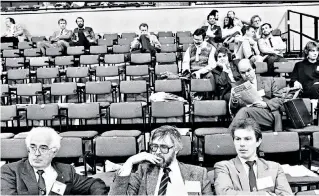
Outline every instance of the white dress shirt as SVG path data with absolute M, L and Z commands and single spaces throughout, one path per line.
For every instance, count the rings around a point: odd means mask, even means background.
M 54 169 L 50 163 L 50 167 L 49 165 L 48 167 L 44 169 L 44 174 L 43 172 L 42 176 L 44 179 L 46 187 L 46 195 L 48 195 L 49 194 L 52 187 L 54 183 L 55 182 L 58 175 L 56 171 Z M 37 172 L 38 170 L 34 168 L 33 167 L 35 174 L 37 182 L 39 180 L 39 176 Z
M 229 62 L 226 66 L 226 64 L 222 64 L 223 68 L 223 71 L 227 73 L 229 78 L 230 78 L 231 82 L 234 83 L 236 82 L 233 76 L 232 70 L 231 70 Z
M 243 166 L 249 180 L 249 167 L 246 163 L 247 160 L 245 160 L 242 158 L 238 156 L 238 157 L 240 160 Z M 257 181 L 257 175 L 258 177 L 257 172 L 257 163 L 255 162 L 254 166 L 253 164 L 253 168 L 255 175 Z M 251 161 L 257 161 L 258 157 L 257 156 Z
M 210 71 L 214 68 L 216 67 L 216 62 L 214 58 L 214 54 L 216 50 L 214 46 L 213 46 L 211 51 L 209 55 L 208 62 L 208 66 L 207 64 L 205 68 L 200 69 L 200 73 L 206 73 Z M 183 61 L 182 64 L 182 70 L 190 70 L 190 46 L 186 51 L 184 55 Z M 201 45 L 199 46 L 197 46 L 195 45 L 197 49 L 196 51 L 196 55 L 195 57 L 196 61 L 199 61 L 199 56 L 202 48 L 206 47 L 207 43 L 206 41 L 203 41 Z
M 185 187 L 184 181 L 182 177 L 178 163 L 179 162 L 175 159 L 170 165 L 169 168 L 172 170 L 169 172 L 170 182 L 169 181 L 168 184 L 166 194 L 166 196 L 186 196 L 187 194 Z M 159 172 L 158 180 L 157 183 L 154 196 L 158 196 L 158 192 L 162 176 L 163 176 L 163 168 L 161 168 Z

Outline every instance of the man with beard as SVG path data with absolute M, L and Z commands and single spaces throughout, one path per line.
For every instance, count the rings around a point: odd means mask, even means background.
M 253 196 L 258 195 L 293 195 L 292 191 L 290 187 L 284 172 L 280 164 L 271 161 L 267 161 L 257 156 L 257 151 L 262 141 L 262 133 L 256 121 L 251 118 L 237 120 L 231 130 L 231 133 L 237 154 L 237 157 L 227 161 L 222 161 L 215 164 L 214 169 L 215 174 L 214 177 L 214 185 L 217 195 L 249 195 Z
M 240 99 L 240 94 L 233 92 L 233 88 L 231 91 L 230 108 L 234 111 L 238 111 L 231 124 L 229 127 L 230 131 L 236 122 L 240 119 L 244 119 L 249 117 L 254 119 L 264 131 L 273 130 L 277 132 L 283 131 L 281 115 L 279 111 L 283 108 L 284 98 L 280 98 L 275 96 L 280 90 L 276 84 L 273 77 L 265 77 L 257 76 L 255 72 L 255 67 L 249 59 L 242 59 L 238 64 L 238 70 L 242 78 L 242 81 L 238 82 L 237 86 L 248 81 L 251 87 L 258 91 L 261 98 L 261 100 L 251 104 L 247 106 L 245 102 Z
M 274 62 L 287 62 L 287 61 L 283 56 L 283 55 L 286 50 L 286 45 L 282 40 L 280 36 L 273 36 L 272 33 L 272 26 L 268 23 L 264 23 L 261 27 L 262 35 L 262 39 L 261 37 L 258 41 L 258 46 L 260 51 L 264 56 L 265 57 L 264 62 L 267 62 L 268 67 L 268 71 L 265 75 L 264 73 L 263 76 L 273 76 L 275 75 L 274 70 Z
M 142 152 L 129 158 L 124 164 L 115 178 L 110 190 L 109 195 L 171 195 L 186 195 L 190 192 L 199 194 L 200 195 L 212 195 L 212 189 L 211 184 L 208 178 L 206 168 L 185 164 L 178 161 L 176 157 L 178 153 L 182 148 L 181 136 L 177 129 L 171 126 L 163 126 L 154 130 L 150 139 L 150 149 L 151 153 Z M 134 172 L 132 172 L 132 167 L 138 163 L 138 169 Z
M 73 32 L 73 38 L 71 44 L 70 42 L 70 46 L 84 46 L 86 50 L 87 48 L 88 50 L 91 45 L 96 45 L 96 40 L 94 32 L 92 28 L 90 27 L 84 27 L 84 20 L 82 17 L 78 17 L 76 20 L 76 24 L 78 25 L 78 28 L 75 28 Z
M 106 184 L 101 180 L 88 177 L 77 174 L 73 166 L 52 161 L 52 160 L 57 154 L 61 146 L 61 138 L 58 133 L 51 128 L 47 127 L 38 127 L 32 129 L 28 134 L 25 140 L 28 153 L 28 158 L 15 162 L 3 165 L 1 168 L 1 194 L 4 195 L 102 195 L 107 194 Z

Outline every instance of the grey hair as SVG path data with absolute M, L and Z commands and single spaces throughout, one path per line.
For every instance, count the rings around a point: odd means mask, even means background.
M 159 138 L 161 139 L 167 136 L 169 136 L 171 139 L 174 145 L 175 149 L 179 152 L 183 149 L 183 145 L 181 139 L 181 135 L 177 129 L 176 128 L 176 127 L 165 125 L 163 126 L 162 126 L 153 130 L 152 133 L 150 140 L 151 141 L 152 141 L 157 138 Z
M 62 137 L 52 128 L 48 127 L 35 127 L 31 129 L 31 130 L 28 134 L 25 140 L 27 148 L 28 146 L 29 148 L 31 141 L 32 137 L 35 135 L 49 135 L 51 143 L 50 144 L 49 148 L 55 148 L 58 150 L 60 149 L 61 145 L 61 141 Z

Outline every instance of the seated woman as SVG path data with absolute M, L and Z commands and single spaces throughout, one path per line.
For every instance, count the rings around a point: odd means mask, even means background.
M 304 51 L 305 58 L 303 61 L 296 63 L 296 64 L 292 73 L 291 78 L 290 86 L 298 87 L 303 88 L 303 98 L 318 99 L 319 97 L 319 59 L 318 55 L 319 51 L 319 44 L 315 42 L 311 41 L 306 44 Z
M 232 61 L 232 55 L 230 51 L 226 48 L 224 47 L 220 47 L 222 48 L 217 49 L 214 56 L 217 63 L 217 66 L 212 70 L 213 76 L 213 80 L 210 80 L 215 82 L 216 90 L 217 92 L 214 94 L 219 96 L 219 99 L 223 99 L 224 100 L 229 101 L 230 95 L 230 91 L 233 84 L 240 80 L 241 80 L 241 76 L 236 65 L 237 60 L 236 62 Z
M 229 17 L 225 17 L 224 19 L 224 23 L 222 31 L 222 38 L 224 39 L 223 44 L 226 46 L 228 46 L 229 43 L 233 42 L 236 35 L 240 35 L 241 33 L 240 20 L 233 20 L 233 19 Z

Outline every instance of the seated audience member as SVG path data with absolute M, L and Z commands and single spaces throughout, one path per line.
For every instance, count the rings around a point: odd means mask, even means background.
M 255 29 L 256 33 L 254 37 L 254 38 L 256 41 L 261 38 L 262 33 L 261 28 L 261 23 L 262 25 L 261 21 L 262 21 L 259 15 L 255 15 L 253 16 L 252 16 L 250 20 L 250 24 L 249 25 L 253 26 Z
M 231 18 L 234 22 L 235 23 L 239 24 L 238 25 L 238 26 L 243 27 L 243 23 L 242 22 L 239 18 L 235 16 L 235 12 L 233 11 L 228 11 L 227 13 L 227 17 Z
M 263 74 L 263 76 L 273 76 L 275 75 L 274 70 L 274 62 L 284 62 L 288 61 L 283 57 L 283 55 L 286 50 L 286 45 L 282 40 L 280 36 L 273 36 L 272 33 L 272 26 L 268 23 L 266 23 L 261 26 L 262 34 L 262 38 L 259 39 L 258 42 L 259 49 L 262 54 L 264 57 L 264 62 L 267 62 L 268 70 L 267 74 Z
M 216 65 L 216 63 L 214 59 L 214 54 L 216 50 L 214 46 L 203 40 L 206 36 L 206 30 L 205 30 L 201 28 L 196 30 L 193 34 L 194 44 L 191 45 L 186 51 L 183 59 L 182 66 L 182 70 L 183 72 L 188 71 L 197 78 L 202 78 L 213 69 Z
M 257 122 L 253 118 L 237 119 L 231 129 L 231 133 L 237 154 L 237 157 L 227 161 L 222 161 L 215 164 L 214 169 L 214 186 L 217 195 L 293 195 L 292 191 L 282 168 L 280 164 L 272 161 L 267 161 L 258 157 L 257 152 L 262 140 L 262 134 Z
M 239 24 L 238 23 L 239 20 L 234 21 L 233 19 L 229 17 L 225 17 L 224 20 L 224 25 L 222 31 L 222 39 L 224 39 L 223 44 L 223 45 L 228 46 L 230 42 L 231 43 L 234 42 L 236 36 L 241 35 L 241 28 Z
M 47 127 L 38 127 L 31 130 L 25 140 L 28 151 L 28 159 L 23 159 L 17 162 L 6 164 L 1 167 L 1 194 L 6 195 L 24 194 L 29 195 L 47 195 L 51 194 L 62 195 L 85 195 L 89 194 L 94 195 L 102 195 L 107 193 L 106 184 L 101 180 L 87 177 L 77 174 L 73 166 L 56 162 L 52 162 L 52 160 L 56 155 L 60 148 L 61 136 L 51 128 Z M 56 192 L 59 190 L 60 188 L 60 192 Z
M 296 63 L 296 64 L 293 71 L 291 75 L 291 86 L 303 88 L 303 97 L 305 97 L 313 99 L 318 99 L 319 97 L 319 60 L 318 56 L 319 50 L 319 44 L 315 42 L 311 41 L 310 40 L 305 47 L 304 52 L 305 58 L 303 61 Z
M 86 50 L 87 48 L 88 50 L 91 45 L 95 45 L 97 44 L 96 41 L 95 34 L 92 28 L 90 27 L 85 27 L 84 24 L 84 20 L 82 17 L 78 17 L 76 20 L 76 24 L 78 25 L 78 28 L 75 28 L 73 32 L 72 42 L 71 40 L 70 45 L 71 46 L 84 46 Z
M 275 94 L 280 90 L 274 81 L 273 77 L 265 77 L 257 76 L 255 72 L 255 68 L 253 64 L 247 59 L 242 59 L 238 64 L 238 69 L 243 81 L 238 82 L 238 86 L 239 85 L 245 82 L 250 82 L 253 88 L 257 90 L 262 99 L 261 101 L 257 101 L 248 107 L 245 102 L 240 99 L 240 95 L 238 93 L 234 93 L 232 88 L 230 103 L 230 108 L 233 110 L 238 111 L 229 127 L 229 130 L 233 128 L 235 122 L 236 122 L 240 119 L 251 117 L 257 121 L 263 130 L 267 130 L 282 131 L 282 123 L 281 116 L 279 111 L 283 106 L 284 99 L 282 98 L 275 97 Z
M 237 81 L 241 80 L 241 76 L 239 73 L 237 66 L 232 60 L 232 55 L 230 51 L 226 48 L 222 47 L 218 49 L 217 50 L 214 55 L 216 62 L 217 65 L 212 71 L 214 78 L 215 85 L 220 99 L 224 100 L 229 101 L 230 97 L 230 92 L 231 88 Z
M 171 126 L 163 126 L 154 130 L 150 139 L 150 149 L 151 153 L 143 152 L 129 158 L 120 169 L 111 186 L 109 195 L 188 195 L 188 191 L 194 193 L 201 195 L 212 195 L 212 189 L 211 184 L 208 178 L 206 168 L 192 165 L 184 164 L 178 161 L 176 157 L 183 147 L 181 140 L 181 136 L 177 129 Z M 137 168 L 136 172 L 132 171 L 133 166 Z M 187 186 L 188 182 L 192 182 L 192 186 Z
M 213 9 L 209 14 L 209 15 L 212 14 L 215 16 L 214 19 L 215 17 L 216 25 L 222 25 L 220 24 L 219 23 L 219 14 L 218 10 Z M 199 27 L 205 26 L 209 26 L 208 20 L 206 18 L 205 21 L 203 21 L 202 25 Z
M 208 24 L 207 26 L 203 26 L 202 29 L 204 29 L 206 31 L 206 35 L 209 43 L 214 45 L 216 48 L 218 44 L 216 43 L 221 43 L 222 41 L 222 34 L 221 27 L 217 25 L 218 16 L 218 12 L 217 10 L 213 10 L 207 17 Z
M 145 53 L 143 52 L 151 53 L 154 57 L 156 52 L 160 52 L 161 48 L 161 44 L 160 43 L 155 35 L 151 35 L 148 30 L 148 26 L 146 23 L 142 23 L 139 27 L 140 32 L 138 37 L 134 38 L 134 39 L 131 44 L 131 51 L 134 52 L 140 52 Z
M 236 59 L 244 59 L 242 58 L 250 59 L 253 63 L 256 62 L 262 62 L 264 57 L 260 56 L 260 52 L 258 46 L 257 41 L 254 40 L 254 37 L 256 33 L 254 27 L 250 26 L 244 26 L 242 29 L 243 36 L 241 37 L 239 36 L 235 38 L 235 42 L 234 53 L 236 57 Z
M 28 41 L 29 39 L 28 37 L 30 36 L 27 30 L 22 27 L 21 25 L 17 24 L 13 18 L 8 17 L 7 19 L 6 17 L 6 29 L 5 33 L 1 36 L 1 43 L 9 42 L 13 42 L 14 46 L 18 46 L 18 42 Z
M 55 47 L 60 48 L 63 53 L 69 45 L 69 43 L 71 40 L 72 35 L 72 31 L 67 29 L 66 28 L 67 22 L 66 20 L 62 18 L 58 22 L 60 29 L 60 30 L 54 32 L 52 36 L 49 38 L 49 42 L 46 41 L 40 42 L 37 43 L 38 46 L 37 47 L 41 49 L 42 54 L 45 54 L 45 49 L 48 48 Z

